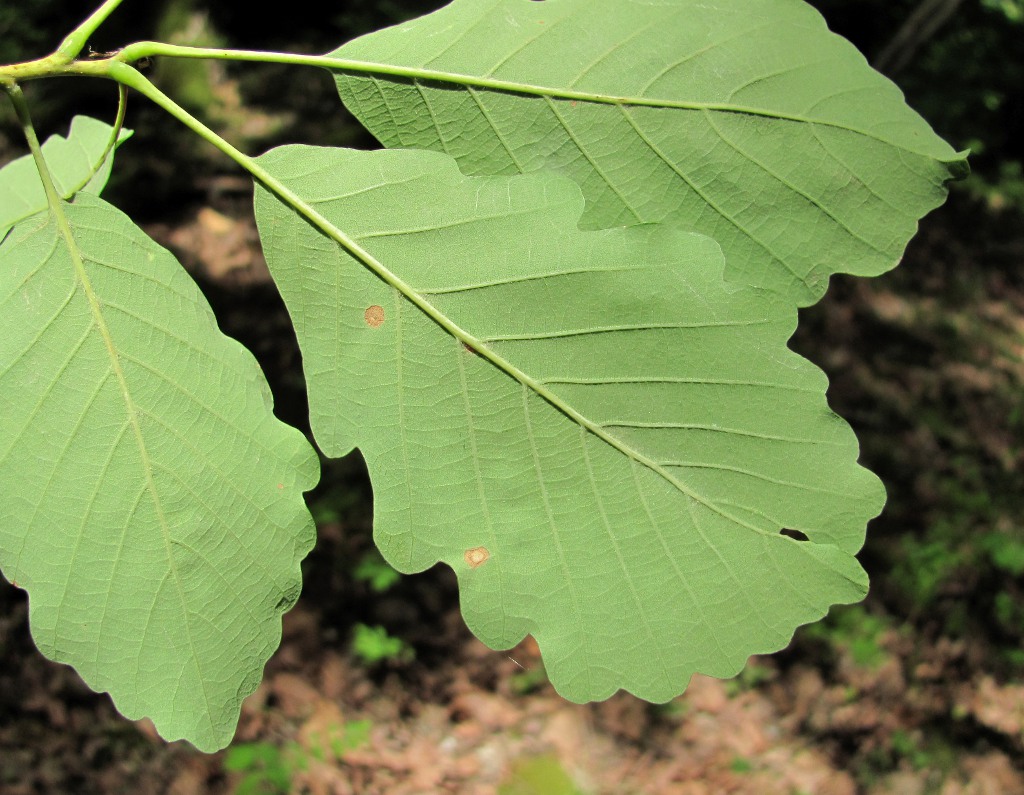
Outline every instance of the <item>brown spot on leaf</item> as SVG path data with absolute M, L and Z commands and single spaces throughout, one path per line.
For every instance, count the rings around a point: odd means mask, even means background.
M 468 353 L 476 355 L 477 351 L 471 346 L 465 343 L 461 343 L 463 348 Z
M 490 554 L 486 547 L 477 547 L 467 550 L 464 554 L 464 558 L 467 564 L 472 568 L 477 568 L 485 563 L 489 559 Z
M 364 315 L 365 322 L 372 328 L 378 328 L 384 323 L 385 315 L 383 307 L 379 305 L 372 305 L 365 310 Z

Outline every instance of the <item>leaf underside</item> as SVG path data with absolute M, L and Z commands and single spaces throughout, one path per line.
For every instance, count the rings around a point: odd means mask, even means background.
M 129 718 L 149 716 L 166 739 L 186 738 L 206 752 L 229 744 L 243 699 L 257 687 L 266 661 L 280 641 L 281 614 L 293 604 L 300 590 L 299 562 L 313 545 L 314 529 L 301 493 L 315 484 L 319 462 L 301 434 L 273 418 L 270 392 L 252 355 L 220 332 L 205 298 L 170 253 L 156 245 L 115 208 L 93 195 L 81 194 L 58 215 L 45 211 L 19 224 L 0 248 L 0 313 L 6 324 L 0 343 L 0 391 L 6 408 L 0 428 L 0 567 L 6 577 L 29 592 L 31 633 L 45 656 L 73 665 L 94 690 L 109 691 L 118 709 Z
M 659 225 L 590 232 L 577 228 L 585 200 L 573 181 L 549 172 L 517 177 L 469 178 L 441 153 L 394 150 L 372 153 L 288 145 L 260 157 L 261 164 L 325 220 L 332 237 L 322 234 L 265 190 L 257 188 L 257 218 L 269 265 L 291 314 L 303 352 L 314 434 L 326 454 L 339 457 L 358 445 L 367 460 L 375 493 L 375 539 L 390 564 L 408 573 L 445 561 L 459 577 L 463 613 L 471 629 L 492 648 L 508 648 L 529 632 L 537 638 L 554 687 L 572 701 L 602 699 L 621 687 L 654 702 L 680 694 L 693 671 L 732 676 L 751 654 L 778 650 L 797 626 L 820 618 L 831 604 L 861 600 L 868 582 L 854 556 L 863 542 L 865 522 L 880 511 L 885 496 L 877 478 L 856 463 L 858 447 L 850 428 L 826 407 L 824 374 L 785 347 L 797 314 L 786 299 L 769 292 L 726 285 L 720 248 L 706 237 Z M 801 531 L 806 543 L 779 533 L 784 527 Z
M 875 276 L 896 266 L 921 217 L 946 199 L 945 182 L 967 173 L 965 157 L 952 151 L 906 103 L 897 87 L 870 67 L 853 46 L 829 31 L 819 13 L 800 0 L 458 0 L 434 13 L 351 41 L 330 55 L 371 65 L 335 75 L 342 101 L 385 146 L 434 149 L 454 156 L 466 174 L 513 174 L 553 168 L 580 184 L 588 203 L 581 224 L 587 229 L 666 220 L 713 237 L 725 251 L 727 279 L 776 290 L 800 306 L 820 299 L 833 272 Z
M 113 155 L 103 156 L 114 130 L 110 125 L 87 116 L 76 116 L 72 120 L 68 137 L 53 135 L 41 146 L 58 194 L 65 199 L 71 199 L 80 191 L 99 195 L 106 183 L 112 169 Z M 46 195 L 35 164 L 31 155 L 25 155 L 5 165 L 0 172 L 0 242 L 15 224 L 47 208 Z M 132 135 L 130 130 L 120 129 L 118 136 L 118 145 Z

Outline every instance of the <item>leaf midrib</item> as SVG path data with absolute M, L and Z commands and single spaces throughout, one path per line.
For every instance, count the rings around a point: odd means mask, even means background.
M 184 627 L 204 698 L 207 704 L 209 714 L 213 714 L 213 708 L 201 669 L 201 659 L 196 648 L 188 615 L 188 607 L 181 581 L 171 548 L 170 527 L 154 479 L 152 462 L 139 420 L 139 411 L 134 401 L 121 365 L 117 347 L 103 313 L 101 304 L 86 270 L 83 254 L 79 247 L 69 220 L 61 202 L 51 199 L 49 209 L 67 248 L 77 278 L 87 299 L 95 325 L 102 338 L 123 399 L 129 423 L 132 428 L 146 483 L 157 517 L 165 549 L 169 571 L 174 579 L 183 613 Z
M 625 107 L 645 107 L 756 116 L 778 121 L 785 121 L 837 129 L 856 134 L 908 153 L 950 164 L 963 160 L 963 154 L 954 152 L 941 157 L 926 151 L 920 151 L 885 138 L 872 131 L 827 119 L 765 108 L 722 102 L 707 102 L 676 100 L 654 97 L 604 94 L 466 74 L 452 71 L 427 69 L 365 60 L 335 57 L 333 53 L 326 55 L 311 55 L 253 50 L 188 47 L 149 42 L 140 42 L 123 49 L 121 60 L 146 56 L 168 55 L 173 57 L 200 58 L 313 66 L 354 77 L 363 75 L 399 78 L 414 82 L 425 81 L 506 93 Z M 347 44 L 333 52 L 341 52 Z
M 631 95 L 617 95 L 588 92 L 447 71 L 387 64 L 377 62 L 334 58 L 327 56 L 314 56 L 311 63 L 333 71 L 389 76 L 414 81 L 438 82 L 505 93 L 529 95 L 553 99 L 611 105 L 621 107 L 645 107 L 703 112 L 716 112 L 755 116 L 771 119 L 838 129 L 862 136 L 916 155 L 930 157 L 934 155 L 912 149 L 865 129 L 822 118 L 759 107 L 730 103 L 689 101 Z M 936 158 L 943 162 L 952 162 L 960 158 L 955 154 L 947 159 Z

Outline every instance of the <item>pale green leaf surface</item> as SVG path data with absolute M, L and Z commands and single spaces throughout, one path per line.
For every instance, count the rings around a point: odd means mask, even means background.
M 466 622 L 490 646 L 506 649 L 530 632 L 537 638 L 552 682 L 563 695 L 577 701 L 605 698 L 620 687 L 657 702 L 679 694 L 693 672 L 733 675 L 750 654 L 776 650 L 788 643 L 795 626 L 821 618 L 830 604 L 858 601 L 866 592 L 867 578 L 854 557 L 863 542 L 866 521 L 880 511 L 885 496 L 878 479 L 857 464 L 858 446 L 850 428 L 826 407 L 824 374 L 786 347 L 797 314 L 788 301 L 770 292 L 725 285 L 721 251 L 711 239 L 662 225 L 584 232 L 577 228 L 584 200 L 573 181 L 549 172 L 516 177 L 466 178 L 448 156 L 424 151 L 392 150 L 370 153 L 289 145 L 260 157 L 261 165 L 331 225 L 332 240 L 263 189 L 257 190 L 257 217 L 268 263 L 291 314 L 303 353 L 314 434 L 325 453 L 338 457 L 358 445 L 366 459 L 375 491 L 375 540 L 389 563 L 407 573 L 444 561 L 458 573 Z M 800 530 L 811 540 L 804 543 L 779 534 L 782 527 Z M 350 237 L 356 260 L 334 242 L 343 234 Z M 359 262 L 378 263 L 383 279 Z
M 896 265 L 921 216 L 944 201 L 946 180 L 966 174 L 966 163 L 907 106 L 898 88 L 871 68 L 848 42 L 829 32 L 820 14 L 800 0 L 456 0 L 433 14 L 356 39 L 330 55 L 381 66 L 336 74 L 343 103 L 388 147 L 430 148 L 452 154 L 466 174 L 508 174 L 554 168 L 579 182 L 588 202 L 582 223 L 587 229 L 666 220 L 714 237 L 726 252 L 727 278 L 780 291 L 800 305 L 812 304 L 824 293 L 832 272 L 877 275 Z
M 220 331 L 205 298 L 170 253 L 156 245 L 114 207 L 91 195 L 80 194 L 75 204 L 63 206 L 74 242 L 48 211 L 18 225 L 0 251 L 0 311 L 6 330 L 0 341 L 0 391 L 5 409 L 0 431 L 0 570 L 30 595 L 30 629 L 39 648 L 47 657 L 73 665 L 92 688 L 110 693 L 118 709 L 131 719 L 149 716 L 166 739 L 185 738 L 207 752 L 225 746 L 232 737 L 242 701 L 257 686 L 267 659 L 280 642 L 281 614 L 293 604 L 301 588 L 299 563 L 313 545 L 314 529 L 301 493 L 316 484 L 317 456 L 300 433 L 275 419 L 268 387 L 252 355 Z
M 103 157 L 114 130 L 111 126 L 87 116 L 76 116 L 72 121 L 68 137 L 53 135 L 41 146 L 58 193 L 63 199 L 72 199 L 80 190 L 98 195 L 106 184 L 112 168 L 113 152 Z M 46 195 L 35 164 L 31 155 L 25 155 L 5 165 L 0 171 L 0 242 L 15 224 L 47 208 Z M 118 145 L 132 135 L 131 131 L 121 128 L 118 137 Z

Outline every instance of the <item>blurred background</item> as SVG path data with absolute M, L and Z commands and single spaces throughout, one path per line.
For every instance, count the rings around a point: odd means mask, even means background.
M 972 150 L 972 177 L 953 186 L 949 202 L 924 220 L 899 269 L 873 281 L 835 277 L 826 299 L 806 311 L 791 345 L 830 374 L 829 403 L 858 431 L 864 464 L 881 476 L 890 494 L 886 512 L 872 523 L 862 560 L 872 577 L 872 592 L 862 605 L 834 609 L 825 621 L 799 630 L 788 650 L 756 659 L 733 681 L 696 677 L 686 695 L 657 707 L 621 694 L 598 705 L 569 705 L 553 694 L 530 639 L 510 652 L 490 652 L 461 623 L 454 579 L 446 569 L 400 577 L 372 551 L 370 486 L 359 458 L 325 463 L 323 483 L 310 496 L 320 541 L 305 566 L 306 587 L 262 686 L 246 704 L 235 745 L 213 757 L 158 740 L 146 722 L 128 723 L 68 669 L 42 659 L 28 636 L 24 595 L 0 580 L 0 794 L 41 793 L 581 793 L 942 793 L 1024 794 L 1024 34 L 1024 0 L 814 0 L 832 29 L 850 39 L 955 148 Z M 251 215 L 251 183 L 232 163 L 136 96 L 130 98 L 127 125 L 137 132 L 119 151 L 107 196 L 177 255 L 203 287 L 224 330 L 254 350 L 271 382 L 281 418 L 307 428 L 300 359 L 287 317 L 266 272 Z M 376 144 L 341 107 L 327 73 L 295 66 L 162 61 L 152 65 L 151 79 L 226 137 L 253 154 L 286 141 L 373 148 Z M 438 8 L 431 0 L 354 0 L 329 6 L 309 0 L 291 0 L 276 16 L 253 15 L 250 4 L 191 0 L 127 1 L 93 39 L 98 52 L 139 40 L 319 53 L 355 36 Z M 44 56 L 95 4 L 79 0 L 38 0 L 0 5 L 0 63 Z M 26 85 L 39 135 L 65 134 L 75 112 L 113 120 L 117 92 L 110 83 L 70 78 Z M 9 107 L 0 103 L 0 163 L 25 150 Z

